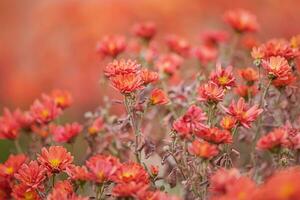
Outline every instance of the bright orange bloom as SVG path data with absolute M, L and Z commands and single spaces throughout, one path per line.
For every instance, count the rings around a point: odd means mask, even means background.
M 285 145 L 286 144 L 288 135 L 286 130 L 282 128 L 279 128 L 275 129 L 266 135 L 261 137 L 258 141 L 257 144 L 257 148 L 261 150 L 271 150 L 271 151 L 275 149 Z
M 136 163 L 126 163 L 119 166 L 113 177 L 113 181 L 120 184 L 127 184 L 131 182 L 147 184 L 149 183 L 149 178 L 148 174 L 142 166 Z
M 42 147 L 41 154 L 37 156 L 39 157 L 37 159 L 41 165 L 42 165 L 47 168 L 48 171 L 52 173 L 58 173 L 62 171 L 66 170 L 67 167 L 71 165 L 73 161 L 73 157 L 64 147 L 60 146 L 50 146 L 49 149 L 43 148 Z
M 206 128 L 201 130 L 197 132 L 196 133 L 197 136 L 200 137 L 200 138 L 212 143 L 219 144 L 232 143 L 232 135 L 230 131 L 226 130 L 222 130 L 216 127 L 211 127 L 213 128 Z
M 69 142 L 82 131 L 83 127 L 79 124 L 77 123 L 73 123 L 71 124 L 67 124 L 63 126 L 56 126 L 58 125 L 51 126 L 51 132 L 53 135 L 53 140 L 56 142 L 64 143 L 65 142 Z
M 214 195 L 222 195 L 227 193 L 229 187 L 235 183 L 241 176 L 241 175 L 238 169 L 234 168 L 228 169 L 221 168 L 213 174 L 210 178 L 210 184 L 209 188 L 210 192 Z
M 112 35 L 108 36 L 105 36 L 97 45 L 97 52 L 98 52 L 103 56 L 109 56 L 113 58 L 115 58 L 120 54 L 125 51 L 127 44 L 124 36 L 116 35 Z
M 258 105 L 255 105 L 250 108 L 249 108 L 248 104 L 246 104 L 244 99 L 242 98 L 240 98 L 236 104 L 234 100 L 232 100 L 232 101 L 228 108 L 225 108 L 223 105 L 222 107 L 225 111 L 228 114 L 234 117 L 237 121 L 239 123 L 246 128 L 250 128 L 251 127 L 251 123 L 256 120 L 256 119 L 263 111 L 263 109 L 258 108 Z
M 173 75 L 179 68 L 183 61 L 181 57 L 175 54 L 168 54 L 160 56 L 158 60 L 155 64 L 155 65 L 159 71 L 163 72 L 169 75 Z
M 295 36 L 294 36 L 290 39 L 290 43 L 292 48 L 300 50 L 300 34 L 299 34 Z
M 257 71 L 253 68 L 252 67 L 249 67 L 245 68 L 241 70 L 239 70 L 239 75 L 246 81 L 250 83 L 252 83 L 258 80 L 259 79 L 259 75 Z
M 55 102 L 52 98 L 45 95 L 43 95 L 43 99 L 42 101 L 38 100 L 36 100 L 33 104 L 30 109 L 31 114 L 36 122 L 40 124 L 46 124 L 52 121 L 58 117 L 61 113 L 61 109 L 57 107 L 57 106 Z
M 255 96 L 258 92 L 258 87 L 255 85 L 250 86 L 246 85 L 239 85 L 239 86 L 235 88 L 235 90 L 236 94 L 240 96 L 241 97 L 245 98 L 247 101 L 247 99 L 255 97 Z
M 115 89 L 117 89 L 120 93 L 125 94 L 131 93 L 143 88 L 143 85 L 144 83 L 141 77 L 136 74 L 126 74 L 122 75 L 118 75 L 110 78 L 112 85 Z
M 278 88 L 284 87 L 290 85 L 292 85 L 297 79 L 297 77 L 291 73 L 290 73 L 286 76 L 281 78 L 277 78 L 272 81 L 272 85 Z
M 282 57 L 276 56 L 278 57 L 272 57 L 268 60 L 264 60 L 262 61 L 262 65 L 267 72 L 270 78 L 273 79 L 280 78 L 278 79 L 283 79 L 290 74 L 291 70 L 291 68 L 286 59 Z
M 27 157 L 23 154 L 14 155 L 12 153 L 5 162 L 6 163 L 0 164 L 0 177 L 3 177 L 10 178 L 14 177 L 14 174 L 18 171 L 22 164 L 26 161 Z
M 143 39 L 147 40 L 151 40 L 155 35 L 157 30 L 156 25 L 155 23 L 151 22 L 145 22 L 143 23 L 139 23 L 134 25 L 133 30 L 134 35 Z
M 213 61 L 217 58 L 218 54 L 218 52 L 217 48 L 211 46 L 205 45 L 203 45 L 199 47 L 194 49 L 193 51 L 193 55 L 198 59 L 200 63 L 205 65 L 206 64 Z
M 229 115 L 225 116 L 224 116 L 220 122 L 220 125 L 223 129 L 230 130 L 236 125 L 236 119 L 233 117 Z
M 71 179 L 77 181 L 75 180 L 83 181 L 87 181 L 91 180 L 92 176 L 90 172 L 89 172 L 85 166 L 78 166 L 72 165 L 66 168 L 66 172 L 70 178 Z
M 12 139 L 10 140 L 16 139 L 19 135 L 19 131 L 21 127 L 21 126 L 17 118 L 16 119 L 17 109 L 13 114 L 9 109 L 5 108 L 2 116 L 0 116 L 0 139 Z
M 102 117 L 97 117 L 99 118 L 96 118 L 88 129 L 89 134 L 94 135 L 98 133 L 102 130 L 103 130 L 104 126 L 104 122 Z
M 53 90 L 51 94 L 51 96 L 54 100 L 55 103 L 59 108 L 64 109 L 70 107 L 70 106 L 73 102 L 73 99 L 71 93 L 67 91 L 57 90 Z
M 161 89 L 156 88 L 152 90 L 149 98 L 151 106 L 152 105 L 163 105 L 168 103 L 169 101 L 167 94 Z
M 20 185 L 15 185 L 12 189 L 12 197 L 16 200 L 40 200 L 42 199 L 36 191 L 23 184 L 18 184 Z
M 113 180 L 112 179 L 112 177 L 115 172 L 119 166 L 120 164 L 118 159 L 114 157 L 110 156 L 98 155 L 94 155 L 96 156 L 93 156 L 86 161 L 86 165 L 91 172 L 92 178 L 95 182 L 102 183 L 105 181 Z
M 72 183 L 70 181 L 66 180 L 64 181 L 60 181 L 56 183 L 51 193 L 47 196 L 47 200 L 84 200 L 88 200 L 89 198 L 85 197 L 87 198 L 81 197 L 76 195 L 73 189 Z
M 292 167 L 294 168 L 290 168 L 277 172 L 272 176 L 262 185 L 260 187 L 255 198 L 257 200 L 298 200 L 300 196 L 300 189 L 299 185 L 300 175 L 300 171 L 299 167 Z
M 207 118 L 205 113 L 202 110 L 202 109 L 194 105 L 191 105 L 185 114 L 176 120 L 174 121 L 173 126 L 174 130 L 183 138 L 187 138 L 191 137 L 192 134 L 201 129 L 206 127 L 203 123 Z
M 142 71 L 141 69 L 140 75 L 142 79 L 144 84 L 146 85 L 150 83 L 156 82 L 159 78 L 159 76 L 157 72 L 151 71 L 147 69 L 143 69 Z
M 105 76 L 109 78 L 114 77 L 118 75 L 135 74 L 137 73 L 141 66 L 136 61 L 128 60 L 120 59 L 122 60 L 115 60 L 107 65 L 104 70 L 104 72 Z
M 134 197 L 132 198 L 137 199 L 135 198 L 140 191 L 145 191 L 145 187 L 146 188 L 150 187 L 146 184 L 137 182 L 131 182 L 127 183 L 120 183 L 113 187 L 112 192 L 113 196 L 118 197 Z
M 169 49 L 174 52 L 181 56 L 185 57 L 189 56 L 190 52 L 190 45 L 187 40 L 176 35 L 170 35 L 166 38 L 166 42 Z
M 32 132 L 43 138 L 47 138 L 50 134 L 49 127 L 46 125 L 38 126 L 40 125 L 33 125 L 31 128 Z
M 23 164 L 15 175 L 15 178 L 28 187 L 28 188 L 35 189 L 43 190 L 44 186 L 43 187 L 43 182 L 46 178 L 46 170 L 44 166 L 39 165 L 37 161 L 32 161 L 28 164 Z
M 234 86 L 235 86 L 235 79 L 232 72 L 232 66 L 227 66 L 224 70 L 220 64 L 217 64 L 216 69 L 216 71 L 212 72 L 210 76 L 210 80 L 216 84 L 224 88 L 229 89 Z
M 212 103 L 217 103 L 223 100 L 225 93 L 224 89 L 213 82 L 209 82 L 207 83 L 202 85 L 198 88 L 198 92 L 199 96 L 198 100 L 207 102 Z
M 224 15 L 224 21 L 229 25 L 236 31 L 241 33 L 248 32 L 253 32 L 257 31 L 258 27 L 256 16 L 249 12 L 245 10 L 239 9 L 235 10 L 233 10 L 227 11 Z
M 206 159 L 210 159 L 214 157 L 219 154 L 219 151 L 217 146 L 204 141 L 194 140 L 191 145 L 190 145 L 188 149 L 189 153 L 198 157 L 204 158 Z

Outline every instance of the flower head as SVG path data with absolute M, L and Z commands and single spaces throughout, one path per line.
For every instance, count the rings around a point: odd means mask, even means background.
M 19 135 L 19 131 L 21 127 L 20 123 L 19 122 L 17 117 L 16 119 L 16 116 L 18 113 L 17 109 L 13 114 L 9 109 L 5 108 L 2 116 L 0 116 L 0 139 L 12 139 L 10 140 L 16 139 Z
M 204 158 L 206 159 L 210 159 L 218 155 L 219 151 L 216 145 L 208 143 L 208 142 L 198 140 L 194 140 L 191 145 L 190 145 L 188 149 L 189 153 L 198 157 Z
M 238 10 L 233 10 L 227 11 L 224 15 L 224 21 L 229 25 L 236 31 L 241 33 L 248 32 L 253 32 L 257 31 L 258 27 L 258 22 L 257 24 L 256 16 L 249 12 L 241 9 L 236 9 Z
M 151 71 L 147 69 L 142 69 L 140 73 L 143 83 L 146 85 L 150 83 L 156 82 L 159 78 L 159 76 L 157 72 Z
M 183 61 L 181 57 L 175 54 L 165 54 L 167 55 L 162 55 L 155 64 L 155 65 L 159 71 L 163 72 L 169 75 L 173 75 L 179 68 Z
M 147 173 L 142 166 L 136 163 L 127 163 L 120 165 L 116 171 L 113 178 L 114 182 L 121 184 L 127 184 L 131 182 L 148 184 L 149 182 L 149 177 Z
M 27 185 L 23 184 L 18 184 L 20 185 L 15 185 L 12 189 L 12 197 L 16 200 L 40 200 L 42 199 L 39 195 L 35 190 L 28 187 Z
M 229 36 L 228 32 L 221 30 L 208 30 L 202 33 L 201 32 L 200 38 L 204 45 L 206 46 L 215 47 L 219 45 L 221 43 L 228 41 L 229 37 Z
M 200 101 L 203 101 L 213 103 L 217 103 L 223 100 L 225 93 L 224 89 L 213 82 L 208 82 L 208 83 L 201 85 L 198 90 L 199 98 Z
M 46 170 L 44 166 L 39 165 L 37 161 L 32 161 L 28 164 L 24 163 L 20 168 L 16 174 L 15 173 L 15 178 L 25 185 L 29 188 L 34 189 L 43 189 L 43 182 L 46 178 Z
M 52 173 L 57 173 L 66 170 L 67 167 L 71 165 L 73 161 L 73 157 L 64 147 L 60 146 L 50 146 L 47 150 L 44 146 L 44 148 L 42 148 L 41 153 L 37 158 L 39 162 L 42 166 L 46 167 L 48 171 Z
M 269 77 L 272 79 L 277 79 L 277 78 L 281 79 L 285 79 L 290 73 L 291 72 L 291 68 L 286 59 L 278 56 L 279 57 L 272 57 L 268 60 L 264 60 L 262 61 L 262 65 L 267 72 Z
M 125 51 L 127 44 L 124 36 L 116 35 L 109 35 L 111 36 L 106 36 L 98 43 L 97 48 L 97 52 L 104 56 L 109 56 L 113 58 L 117 57 L 120 54 Z
M 194 105 L 191 105 L 185 114 L 176 120 L 174 121 L 173 126 L 174 130 L 183 138 L 189 138 L 194 133 L 205 127 L 205 126 L 203 123 L 207 118 L 205 113 L 202 110 L 202 109 Z
M 69 165 L 71 166 L 67 167 L 66 172 L 70 178 L 72 180 L 87 181 L 91 180 L 92 176 L 90 172 L 89 172 L 85 166 L 81 166 Z
M 259 76 L 258 72 L 253 68 L 252 67 L 248 67 L 246 68 L 245 68 L 241 70 L 239 70 L 239 74 L 243 79 L 249 83 L 252 83 L 258 80 Z
M 149 187 L 147 184 L 135 182 L 131 182 L 127 183 L 123 183 L 117 184 L 117 185 L 113 187 L 112 192 L 113 196 L 118 197 L 136 197 L 139 192 L 141 191 L 145 191 L 145 189 Z
M 223 87 L 224 88 L 229 89 L 234 86 L 235 86 L 235 79 L 232 72 L 232 66 L 229 66 L 223 69 L 221 65 L 219 64 L 217 64 L 216 69 L 216 71 L 212 72 L 210 76 L 210 80 L 219 86 Z
M 286 130 L 283 128 L 279 128 L 275 129 L 266 135 L 261 137 L 258 141 L 257 144 L 257 148 L 261 150 L 271 150 L 271 151 L 275 149 L 285 145 L 286 144 L 288 135 Z
M 174 52 L 184 57 L 188 56 L 190 53 L 190 45 L 187 40 L 176 35 L 170 35 L 166 38 L 166 42 L 169 49 Z
M 71 92 L 59 90 L 53 90 L 51 94 L 51 96 L 54 100 L 55 104 L 60 108 L 63 109 L 67 108 L 72 104 L 73 100 L 72 95 L 69 93 Z
M 102 117 L 100 117 L 96 118 L 92 123 L 91 126 L 89 126 L 88 130 L 89 134 L 94 135 L 101 131 L 104 127 L 104 122 Z
M 206 64 L 213 61 L 217 58 L 218 52 L 218 50 L 214 47 L 212 47 L 207 45 L 203 45 L 199 47 L 194 49 L 193 52 L 194 56 L 199 60 L 201 64 Z
M 216 127 L 211 127 L 213 128 L 206 128 L 201 130 L 197 132 L 196 133 L 197 136 L 209 142 L 217 144 L 232 143 L 232 136 L 230 131 L 226 130 L 222 130 Z
M 121 93 L 124 94 L 128 94 L 136 91 L 137 90 L 142 89 L 144 83 L 141 77 L 136 74 L 124 74 L 122 75 L 118 75 L 110 79 L 113 87 Z
M 141 66 L 136 62 L 136 61 L 120 59 L 122 60 L 115 60 L 107 65 L 105 68 L 104 72 L 105 76 L 109 78 L 114 77 L 118 75 L 135 74 L 136 74 Z
M 76 136 L 82 131 L 82 127 L 80 124 L 76 123 L 71 123 L 73 124 L 67 124 L 64 126 L 55 126 L 55 125 L 51 127 L 51 133 L 53 134 L 53 138 L 55 142 L 59 142 L 62 143 L 66 142 L 70 142 L 70 140 Z
M 27 157 L 23 154 L 13 155 L 12 153 L 5 162 L 4 164 L 0 164 L 0 178 L 1 176 L 3 177 L 10 178 L 14 177 L 14 174 L 18 171 L 22 164 L 26 161 Z
M 149 98 L 151 106 L 152 105 L 163 105 L 168 103 L 169 101 L 167 94 L 161 89 L 157 88 L 156 88 L 152 90 Z
M 258 108 L 258 105 L 255 105 L 250 108 L 249 108 L 248 104 L 246 104 L 244 99 L 242 98 L 240 98 L 237 103 L 233 100 L 232 101 L 228 108 L 223 107 L 226 113 L 234 117 L 238 123 L 239 123 L 246 128 L 250 128 L 251 127 L 251 123 L 256 120 L 256 119 L 263 111 L 263 109 Z
M 220 122 L 220 125 L 223 129 L 230 130 L 236 125 L 236 119 L 233 117 L 229 115 L 227 115 L 223 117 Z
M 142 23 L 139 23 L 134 25 L 133 30 L 134 35 L 136 35 L 136 36 L 146 40 L 151 40 L 155 35 L 157 30 L 156 25 L 155 23 L 151 22 L 146 22 Z
M 245 98 L 247 101 L 247 99 L 255 97 L 255 96 L 258 92 L 258 87 L 255 85 L 250 86 L 246 85 L 239 85 L 239 86 L 235 88 L 235 90 L 236 94 L 240 96 L 241 97 Z

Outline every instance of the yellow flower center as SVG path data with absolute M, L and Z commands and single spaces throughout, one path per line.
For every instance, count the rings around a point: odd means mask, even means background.
M 245 200 L 246 198 L 246 193 L 244 191 L 240 191 L 242 192 L 239 192 L 238 196 L 238 200 Z
M 227 76 L 222 76 L 218 78 L 219 83 L 222 85 L 227 84 L 229 80 Z
M 5 173 L 8 174 L 13 174 L 14 170 L 13 167 L 8 167 L 5 169 Z
M 121 175 L 125 178 L 128 178 L 134 175 L 133 174 L 133 173 L 129 171 L 125 172 Z
M 55 102 L 57 105 L 61 105 L 65 103 L 65 98 L 62 96 L 57 97 L 55 98 Z
M 52 159 L 51 161 L 50 159 L 51 166 L 54 167 L 58 167 L 60 165 L 61 161 L 58 159 Z
M 27 200 L 34 200 L 34 196 L 33 192 L 29 191 L 30 192 L 26 192 L 24 195 L 24 199 Z
M 48 109 L 44 109 L 44 111 L 43 109 L 41 113 L 42 117 L 47 118 L 50 114 L 49 110 Z
M 292 196 L 290 195 L 293 195 L 295 190 L 294 189 L 293 185 L 291 183 L 287 183 L 283 185 L 280 189 L 280 199 L 288 199 Z

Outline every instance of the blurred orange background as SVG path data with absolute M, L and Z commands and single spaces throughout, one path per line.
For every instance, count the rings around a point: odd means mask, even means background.
M 169 33 L 175 33 L 187 37 L 192 41 L 197 40 L 199 33 L 207 28 L 226 28 L 221 19 L 225 10 L 237 8 L 244 8 L 257 15 L 260 26 L 259 38 L 264 39 L 275 37 L 288 37 L 300 33 L 300 17 L 299 13 L 300 1 L 294 0 L 250 0 L 244 1 L 222 0 L 102 0 L 0 0 L 0 106 L 19 107 L 26 109 L 41 93 L 50 91 L 55 88 L 68 90 L 73 94 L 75 101 L 71 113 L 76 117 L 82 116 L 84 111 L 91 110 L 102 102 L 102 96 L 109 91 L 99 83 L 103 67 L 99 57 L 95 51 L 96 42 L 106 34 L 118 33 L 129 35 L 131 26 L 135 23 L 150 20 L 156 22 L 158 27 L 158 39 Z

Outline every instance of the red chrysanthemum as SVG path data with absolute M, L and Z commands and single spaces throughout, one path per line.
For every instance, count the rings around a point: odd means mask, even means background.
M 159 78 L 159 76 L 157 72 L 151 71 L 147 69 L 143 69 L 142 71 L 141 69 L 140 75 L 142 80 L 145 85 L 149 84 L 150 83 L 156 82 Z
M 139 23 L 134 25 L 133 30 L 134 35 L 136 35 L 136 36 L 146 40 L 151 40 L 154 36 L 155 35 L 157 30 L 156 25 L 154 22 L 146 22 L 142 23 Z
M 92 123 L 91 126 L 88 127 L 88 130 L 89 134 L 94 135 L 98 133 L 102 130 L 103 130 L 104 126 L 104 122 L 102 117 L 100 117 L 96 118 Z
M 2 116 L 0 116 L 0 139 L 12 139 L 10 140 L 16 139 L 19 135 L 19 131 L 21 127 L 20 123 L 19 122 L 17 117 L 16 119 L 16 115 L 18 115 L 17 111 L 16 110 L 13 114 L 9 109 L 5 108 Z
M 246 85 L 239 85 L 239 86 L 235 88 L 235 93 L 241 97 L 245 98 L 247 101 L 247 99 L 255 97 L 258 92 L 258 87 L 255 85 L 250 86 Z
M 105 76 L 109 78 L 114 77 L 118 75 L 135 74 L 138 72 L 140 67 L 141 67 L 136 61 L 128 60 L 120 59 L 122 60 L 115 60 L 107 65 L 104 70 L 104 72 Z
M 0 176 L 8 178 L 12 178 L 17 171 L 18 171 L 22 164 L 26 161 L 27 157 L 24 154 L 14 155 L 11 154 L 5 162 L 4 164 L 0 164 Z
M 223 129 L 230 130 L 236 125 L 236 119 L 233 117 L 229 115 L 228 115 L 226 116 L 225 116 L 221 119 L 220 124 L 220 125 Z
M 252 83 L 258 80 L 259 76 L 258 72 L 253 68 L 252 67 L 248 67 L 246 68 L 245 68 L 241 70 L 239 70 L 239 75 L 246 81 L 250 83 Z
M 204 141 L 194 140 L 191 145 L 190 145 L 188 149 L 189 153 L 198 157 L 204 158 L 206 159 L 210 159 L 218 155 L 219 151 L 217 146 Z
M 266 135 L 261 137 L 258 141 L 257 144 L 257 148 L 263 150 L 272 150 L 276 148 L 278 148 L 285 145 L 287 143 L 287 139 L 288 135 L 286 130 L 282 128 L 278 128 L 276 129 L 275 129 Z
M 127 163 L 120 165 L 116 171 L 113 177 L 113 181 L 120 184 L 127 184 L 131 182 L 148 184 L 149 182 L 149 178 L 148 174 L 142 166 L 136 163 Z
M 221 65 L 219 64 L 217 64 L 216 69 L 216 71 L 212 72 L 210 76 L 210 80 L 216 84 L 224 88 L 229 89 L 234 86 L 235 86 L 235 79 L 232 72 L 232 66 L 229 66 L 223 69 Z
M 180 55 L 185 57 L 189 56 L 190 52 L 190 45 L 187 40 L 176 35 L 170 35 L 166 38 L 166 42 L 169 49 L 174 52 Z
M 160 71 L 165 73 L 169 75 L 173 75 L 179 68 L 183 61 L 181 57 L 175 54 L 168 54 L 160 56 L 158 60 L 155 64 L 156 68 Z
M 66 172 L 70 178 L 71 180 L 88 181 L 92 179 L 92 175 L 91 174 L 87 169 L 85 166 L 78 166 L 72 165 L 66 168 Z
M 199 47 L 194 49 L 193 51 L 193 55 L 198 59 L 200 63 L 205 65 L 213 61 L 217 58 L 218 54 L 218 50 L 214 47 L 206 45 L 203 45 Z
M 211 103 L 217 103 L 223 100 L 225 93 L 224 89 L 216 84 L 212 82 L 210 82 L 202 85 L 198 88 L 199 100 Z
M 70 106 L 73 102 L 73 99 L 71 93 L 69 91 L 57 90 L 53 90 L 51 94 L 51 96 L 54 100 L 55 103 L 59 108 L 64 109 L 70 107 Z
M 216 127 L 211 127 L 213 128 L 206 128 L 201 130 L 197 132 L 196 133 L 197 136 L 207 141 L 212 143 L 219 144 L 232 143 L 232 135 L 230 131 L 226 130 L 222 130 Z
M 29 188 L 28 186 L 23 184 L 18 184 L 20 185 L 15 185 L 12 189 L 12 197 L 16 200 L 40 200 L 42 199 L 39 195 L 37 191 L 34 190 Z
M 71 124 L 67 124 L 63 126 L 51 126 L 51 132 L 53 135 L 53 140 L 56 142 L 64 143 L 65 142 L 70 142 L 72 139 L 73 138 L 79 134 L 82 130 L 83 129 L 81 125 L 77 123 L 73 123 Z
M 115 58 L 120 54 L 125 51 L 127 44 L 124 36 L 116 35 L 109 35 L 111 36 L 106 36 L 98 43 L 97 48 L 97 52 L 104 56 L 109 56 L 113 58 Z
M 121 75 L 118 75 L 110 78 L 111 82 L 113 87 L 120 92 L 120 93 L 125 94 L 131 93 L 143 88 L 143 85 L 144 83 L 141 77 L 142 76 L 140 76 L 136 74 L 125 74 Z
M 168 103 L 169 101 L 167 94 L 161 89 L 157 88 L 156 88 L 152 90 L 150 94 L 149 101 L 150 99 L 150 104 L 153 105 L 163 105 Z

